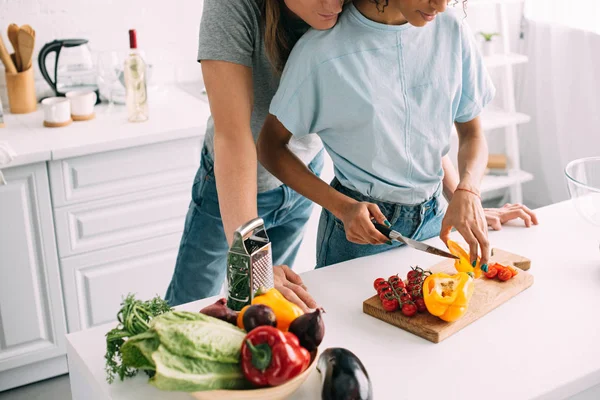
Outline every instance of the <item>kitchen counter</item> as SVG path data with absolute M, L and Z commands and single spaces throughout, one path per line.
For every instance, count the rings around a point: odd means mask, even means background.
M 96 118 L 90 121 L 74 122 L 69 126 L 61 128 L 43 128 L 43 111 L 40 103 L 36 112 L 25 114 L 5 114 L 6 127 L 0 130 L 0 141 L 7 141 L 17 155 L 11 163 L 2 167 L 5 168 L 45 161 L 56 160 L 172 140 L 204 135 L 206 123 L 210 113 L 207 99 L 199 93 L 196 97 L 182 87 L 166 86 L 149 93 L 149 121 L 142 123 L 128 123 L 125 105 L 116 105 L 111 113 L 107 113 L 107 103 L 96 106 Z
M 436 398 L 459 399 L 561 399 L 569 397 L 600 384 L 600 332 L 597 318 L 600 305 L 600 230 L 581 219 L 569 201 L 537 210 L 541 225 L 527 229 L 510 226 L 489 235 L 492 245 L 530 258 L 535 282 L 532 287 L 439 344 L 434 344 L 362 313 L 362 301 L 373 295 L 372 281 L 376 278 L 398 273 L 405 275 L 411 265 L 430 266 L 440 261 L 435 256 L 405 248 L 305 273 L 301 276 L 314 297 L 325 309 L 326 335 L 320 349 L 343 346 L 355 353 L 365 365 L 372 380 L 375 399 L 431 399 Z M 189 399 L 188 394 L 161 392 L 147 384 L 147 378 L 142 374 L 131 380 L 110 385 L 106 384 L 104 368 L 105 333 L 116 325 L 112 323 L 66 336 L 73 399 L 145 399 Z M 319 399 L 320 383 L 318 373 L 314 371 L 303 386 L 293 395 L 293 399 Z M 217 298 L 211 298 L 181 306 L 184 310 L 197 311 Z M 437 237 L 428 242 L 438 246 L 443 245 Z M 596 387 L 587 398 L 595 398 L 599 392 Z

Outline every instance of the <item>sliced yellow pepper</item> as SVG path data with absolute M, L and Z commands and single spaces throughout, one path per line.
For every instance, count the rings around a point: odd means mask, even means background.
M 459 272 L 454 275 L 450 275 L 443 273 L 438 273 L 428 276 L 424 282 L 423 287 L 423 296 L 427 309 L 432 315 L 437 316 L 444 321 L 451 322 L 455 321 L 462 317 L 467 310 L 469 303 L 474 291 L 474 279 L 465 272 Z
M 470 260 L 469 254 L 457 243 L 448 239 L 447 246 L 451 254 L 452 254 L 460 258 L 455 261 L 455 267 L 458 272 L 470 272 L 474 274 L 475 278 L 479 278 L 482 274 L 480 259 L 478 256 L 476 264 L 474 268 L 469 260 Z
M 275 288 L 272 288 L 267 290 L 259 289 L 251 303 L 254 304 L 263 304 L 269 306 L 274 311 L 277 321 L 277 328 L 282 331 L 287 331 L 294 319 L 304 314 L 303 310 L 295 304 L 289 301 Z

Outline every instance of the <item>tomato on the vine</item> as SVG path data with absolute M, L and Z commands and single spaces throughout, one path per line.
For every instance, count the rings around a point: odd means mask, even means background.
M 418 271 L 413 269 L 407 273 L 407 278 L 410 280 L 418 277 L 422 274 Z
M 427 308 L 425 302 L 423 298 L 417 298 L 414 302 L 417 308 L 418 313 L 422 313 L 427 312 Z
M 410 293 L 411 293 L 414 291 L 418 291 L 420 290 L 422 286 L 419 284 L 410 283 L 406 286 L 406 290 Z
M 399 303 L 397 299 L 393 298 L 395 299 L 388 300 L 388 299 L 382 301 L 383 308 L 387 311 L 390 312 L 396 311 L 399 307 Z
M 403 303 L 412 301 L 412 298 L 410 294 L 406 293 L 407 294 L 402 294 L 400 297 L 400 301 Z
M 414 316 L 417 312 L 417 306 L 415 305 L 416 304 L 411 302 L 409 303 L 404 303 L 401 310 L 404 315 L 408 317 L 410 317 Z
M 403 280 L 399 280 L 392 283 L 393 288 L 397 289 L 401 289 L 406 287 L 406 285 Z
M 382 278 L 377 278 L 374 282 L 373 286 L 376 291 L 381 284 L 387 282 Z
M 381 293 L 383 291 L 392 291 L 392 289 L 390 285 L 386 283 L 384 284 L 386 285 L 380 285 L 377 290 L 377 293 Z

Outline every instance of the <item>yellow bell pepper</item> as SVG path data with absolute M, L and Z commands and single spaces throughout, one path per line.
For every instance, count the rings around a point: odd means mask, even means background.
M 450 275 L 443 273 L 438 273 L 428 276 L 424 282 L 423 287 L 423 298 L 428 311 L 433 315 L 438 317 L 444 321 L 451 322 L 455 321 L 462 317 L 466 311 L 474 290 L 474 279 L 465 272 L 459 272 L 454 275 Z
M 263 304 L 269 306 L 274 311 L 277 321 L 277 328 L 282 331 L 286 332 L 294 319 L 304 314 L 303 310 L 295 304 L 289 301 L 276 289 L 272 288 L 267 290 L 261 289 L 258 290 L 251 304 Z
M 470 260 L 469 254 L 457 243 L 448 239 L 447 246 L 451 254 L 452 254 L 460 258 L 455 261 L 454 266 L 458 272 L 470 272 L 474 274 L 475 278 L 479 278 L 482 274 L 480 259 L 478 256 L 476 264 L 474 268 L 469 260 Z

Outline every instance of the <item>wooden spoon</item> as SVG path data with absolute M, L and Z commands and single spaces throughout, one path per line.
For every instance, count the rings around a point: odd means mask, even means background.
M 3 63 L 5 66 L 6 72 L 14 74 L 18 73 L 17 72 L 16 68 L 4 44 L 4 42 L 1 35 L 0 36 L 0 58 Z
M 8 26 L 8 38 L 11 43 L 14 50 L 14 58 L 16 67 L 19 72 L 23 70 L 18 44 L 18 40 L 19 26 L 13 23 Z
M 18 37 L 18 43 L 22 66 L 22 70 L 25 71 L 32 67 L 32 60 L 35 41 L 35 32 L 32 27 L 28 25 L 24 25 L 20 27 Z

